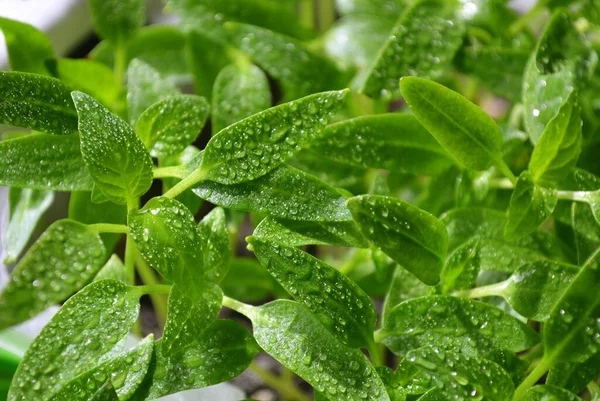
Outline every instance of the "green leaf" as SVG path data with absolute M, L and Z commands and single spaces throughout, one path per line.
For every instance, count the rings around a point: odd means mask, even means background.
M 286 367 L 294 372 L 328 398 L 337 399 L 341 396 L 345 399 L 352 400 L 356 399 L 390 401 L 384 385 L 373 367 L 360 350 L 350 348 L 342 343 L 306 308 L 297 302 L 285 300 L 277 300 L 254 309 L 251 318 L 253 325 L 255 339 L 264 350 Z
M 503 142 L 503 136 L 500 128 L 489 115 L 461 95 L 439 84 L 416 77 L 406 77 L 401 80 L 401 87 L 402 93 L 411 109 L 419 121 L 458 162 L 468 168 L 479 171 L 488 169 L 492 164 L 505 165 L 502 159 L 501 147 Z
M 308 307 L 332 333 L 344 343 L 355 348 L 369 346 L 373 341 L 372 333 L 375 327 L 377 315 L 370 299 L 356 284 L 336 269 L 304 252 L 295 248 L 281 245 L 254 237 L 248 237 L 247 240 L 260 262 L 279 283 L 296 299 Z
M 525 395 L 522 401 L 583 401 L 580 397 L 566 390 L 556 387 L 549 385 L 541 385 L 531 388 Z
M 446 170 L 453 164 L 453 160 L 430 134 L 421 125 L 413 115 L 394 113 L 359 117 L 331 125 L 324 129 L 318 139 L 311 144 L 312 150 L 334 160 L 358 166 L 407 172 L 416 174 L 437 175 Z
M 195 90 L 196 94 L 204 96 L 208 99 L 212 99 L 212 93 L 214 82 L 220 71 L 228 65 L 231 60 L 223 56 L 228 54 L 230 48 L 216 38 L 212 37 L 209 32 L 193 30 L 187 34 L 187 41 L 190 69 L 193 74 Z M 194 26 L 198 24 L 197 20 Z
M 281 165 L 268 173 L 254 180 L 235 184 L 223 184 L 211 181 L 202 181 L 192 190 L 197 196 L 214 204 L 235 210 L 254 211 L 268 214 L 275 217 L 286 218 L 292 220 L 330 221 L 343 221 L 352 219 L 350 213 L 345 204 L 346 198 L 342 193 L 316 178 L 292 167 Z
M 256 259 L 244 258 L 236 258 L 231 261 L 228 273 L 220 284 L 223 291 L 227 296 L 245 301 L 252 302 L 262 301 L 272 294 L 277 286 L 276 282 L 267 271 Z M 240 280 L 239 277 L 244 277 L 244 280 Z
M 26 189 L 10 188 L 10 217 L 3 236 L 3 244 L 5 255 L 4 264 L 14 263 L 25 248 L 32 234 L 41 218 L 51 205 L 54 199 L 54 193 L 50 191 Z
M 335 187 L 348 188 L 359 186 L 363 183 L 367 170 L 366 168 L 357 167 L 346 163 L 341 163 L 330 159 L 308 149 L 303 149 L 297 153 L 293 158 L 288 161 L 289 164 L 314 176 L 322 180 Z
M 455 249 L 448 257 L 441 273 L 441 278 L 439 286 L 442 294 L 446 295 L 455 290 L 467 289 L 473 287 L 479 274 L 481 265 L 479 239 L 474 238 Z
M 426 284 L 433 285 L 438 282 L 446 253 L 448 240 L 445 228 L 440 221 L 428 213 L 410 204 L 395 198 L 375 195 L 363 195 L 348 199 L 348 205 L 353 217 L 363 233 L 370 241 L 398 263 Z
M 596 353 L 585 361 L 580 363 L 568 362 L 564 362 L 556 364 L 551 368 L 546 379 L 546 384 L 548 384 L 563 388 L 572 392 L 578 394 L 585 389 L 586 385 L 596 378 L 600 372 L 600 353 Z
M 135 128 L 137 134 L 153 157 L 162 157 L 179 153 L 185 150 L 187 146 L 193 142 L 200 133 L 209 114 L 209 106 L 205 98 L 193 95 L 176 95 L 163 98 L 146 109 L 137 120 Z
M 382 316 L 383 325 L 385 326 L 385 322 L 394 307 L 405 301 L 412 299 L 429 295 L 431 292 L 431 287 L 424 284 L 413 275 L 399 265 L 398 264 L 394 270 L 394 274 L 388 290 L 385 297 Z
M 568 14 L 563 10 L 557 10 L 550 19 L 526 68 L 523 80 L 523 103 L 525 107 L 524 120 L 531 141 L 535 144 L 540 139 L 548 123 L 555 117 L 574 89 L 581 87 L 588 81 L 588 76 L 594 69 L 597 59 L 596 53 L 590 49 L 586 41 L 570 20 Z
M 225 27 L 230 43 L 252 58 L 255 63 L 281 83 L 285 102 L 317 92 L 333 89 L 339 89 L 345 86 L 346 78 L 345 74 L 338 70 L 330 60 L 311 50 L 300 41 L 256 26 L 231 22 L 226 22 Z
M 0 17 L 0 30 L 3 34 L 5 39 L 9 61 L 10 68 L 15 71 L 20 71 L 33 73 L 43 75 L 50 75 L 52 66 L 51 63 L 55 58 L 55 53 L 51 42 L 45 34 L 31 25 L 14 20 Z
M 494 362 L 462 354 L 458 351 L 448 351 L 434 347 L 427 346 L 423 348 L 410 351 L 400 364 L 398 370 L 398 374 L 403 385 L 408 385 L 409 393 L 412 386 L 428 389 L 437 387 L 447 400 L 452 399 L 469 399 L 475 397 L 488 401 L 506 401 L 510 399 L 514 391 L 514 385 L 510 377 L 504 369 Z M 408 375 L 408 380 L 401 376 Z M 417 378 L 409 377 L 416 374 Z
M 405 8 L 405 4 L 403 0 L 336 0 L 336 8 L 342 15 L 351 14 L 356 14 L 360 15 L 364 14 L 389 15 L 396 18 L 400 15 L 401 11 Z
M 380 49 L 377 57 L 369 69 L 365 71 L 365 76 L 361 91 L 373 98 L 398 98 L 400 94 L 397 81 L 403 76 L 414 75 L 433 80 L 438 80 L 452 69 L 452 60 L 462 43 L 465 29 L 463 20 L 459 18 L 457 4 L 438 0 L 420 0 L 407 9 L 402 15 L 386 41 Z M 401 92 L 404 96 L 404 87 Z
M 197 334 L 196 341 L 168 356 L 163 353 L 161 340 L 156 344 L 153 365 L 145 383 L 147 390 L 138 392 L 133 400 L 155 399 L 165 395 L 185 390 L 204 387 L 233 379 L 244 371 L 258 352 L 258 348 L 250 333 L 241 325 L 235 322 L 227 320 L 218 320 L 201 334 Z
M 395 354 L 404 356 L 410 350 L 426 346 L 434 346 L 443 349 L 456 349 L 470 356 L 476 356 L 494 349 L 502 349 L 514 352 L 526 350 L 539 342 L 538 334 L 516 318 L 491 305 L 477 301 L 449 296 L 428 296 L 403 302 L 390 311 L 384 325 L 375 335 L 376 340 L 384 344 Z
M 102 386 L 90 399 L 90 401 L 119 401 L 118 396 L 113 387 L 110 381 L 106 381 L 108 382 Z
M 92 98 L 81 92 L 73 92 L 73 97 L 79 117 L 79 126 L 82 156 L 89 172 L 97 186 L 107 198 L 116 203 L 125 204 L 145 193 L 150 187 L 153 177 L 151 157 L 131 127 L 123 120 L 109 111 Z
M 65 84 L 57 79 L 34 74 L 15 72 L 0 72 L 0 123 L 59 135 L 74 134 L 77 130 L 77 114 L 70 95 L 71 89 Z
M 0 295 L 0 327 L 4 328 L 24 321 L 41 312 L 48 307 L 64 300 L 92 280 L 105 261 L 105 250 L 99 235 L 83 224 L 70 220 L 60 220 L 51 225 L 22 258 L 16 268 L 12 271 L 9 282 Z
M 263 111 L 232 125 L 221 131 L 210 140 L 204 151 L 199 171 L 205 179 L 228 185 L 253 180 L 264 175 L 289 159 L 292 155 L 315 139 L 327 122 L 333 118 L 342 105 L 348 91 L 335 91 L 316 94 Z
M 204 258 L 205 276 L 208 281 L 218 283 L 226 276 L 228 271 L 232 253 L 230 248 L 229 235 L 225 213 L 222 208 L 218 207 L 207 214 L 198 225 L 198 231 L 202 247 L 202 251 Z
M 168 313 L 163 336 L 161 350 L 164 355 L 171 355 L 193 343 L 199 335 L 205 331 L 216 319 L 221 309 L 223 294 L 221 290 L 218 286 L 211 284 L 205 285 L 198 291 L 198 295 L 189 296 L 185 289 L 175 283 L 172 288 L 169 296 L 168 305 Z
M 530 174 L 526 171 L 521 174 L 518 179 L 515 188 L 511 197 L 505 229 L 505 236 L 508 238 L 519 238 L 527 235 L 536 230 L 552 213 L 558 201 L 556 190 L 541 187 L 534 183 Z
M 105 264 L 98 272 L 94 278 L 94 281 L 105 280 L 111 279 L 112 280 L 117 280 L 129 285 L 133 284 L 128 282 L 129 280 L 128 273 L 120 258 L 114 253 L 110 258 Z
M 319 245 L 332 245 L 361 248 L 366 248 L 369 246 L 367 241 L 361 233 L 357 225 L 352 221 L 331 221 L 323 222 L 290 220 L 267 217 L 255 228 L 253 235 L 262 239 L 270 240 L 279 244 L 290 246 Z
M 267 77 L 261 69 L 246 60 L 240 60 L 235 63 L 227 65 L 216 78 L 213 89 L 211 125 L 212 132 L 216 133 L 229 126 L 245 118 L 269 108 L 273 102 Z
M 144 24 L 146 19 L 146 11 L 145 2 L 141 0 L 88 0 L 96 32 L 103 38 L 119 46 L 127 42 L 129 38 L 133 37 Z
M 104 361 L 96 367 L 78 376 L 61 388 L 61 390 L 48 399 L 52 401 L 77 400 L 87 401 L 104 388 L 104 380 L 109 379 L 118 397 L 125 399 L 131 397 L 143 380 L 148 370 L 153 354 L 154 346 L 153 335 L 150 335 L 139 343 L 137 346 L 119 355 Z
M 81 155 L 79 135 L 66 135 L 30 134 L 18 138 L 0 141 L 0 185 L 22 188 L 30 188 L 38 190 L 74 191 L 81 190 L 91 190 L 93 185 L 92 179 L 88 173 Z
M 132 237 L 141 253 L 148 262 L 167 279 L 179 285 L 191 294 L 197 294 L 201 289 L 204 279 L 204 273 L 203 258 L 201 254 L 201 242 L 193 215 L 178 201 L 163 197 L 158 197 L 151 200 L 140 210 L 129 215 L 129 224 Z
M 97 366 L 102 357 L 115 348 L 119 342 L 125 338 L 138 317 L 139 307 L 139 294 L 133 288 L 112 280 L 103 280 L 90 285 L 67 301 L 36 338 L 27 351 L 14 377 L 8 397 L 8 401 L 39 399 L 54 394 L 69 382 L 81 374 Z
M 583 140 L 582 133 L 582 122 L 580 116 L 580 109 L 576 101 L 576 92 L 572 92 L 567 101 L 563 104 L 555 117 L 549 121 L 533 151 L 529 164 L 529 169 L 533 180 L 541 185 L 551 186 L 556 184 L 562 179 L 574 168 L 580 154 Z

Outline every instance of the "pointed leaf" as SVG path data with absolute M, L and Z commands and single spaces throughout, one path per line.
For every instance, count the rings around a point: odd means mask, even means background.
M 110 258 L 105 264 L 98 272 L 94 278 L 94 281 L 105 280 L 117 280 L 130 285 L 134 283 L 129 283 L 128 272 L 120 258 L 115 253 Z
M 144 25 L 146 17 L 146 11 L 145 2 L 141 0 L 88 0 L 96 32 L 103 38 L 108 40 L 117 45 L 121 45 L 134 35 Z
M 222 208 L 218 207 L 207 214 L 198 225 L 198 231 L 202 247 L 203 257 L 204 255 L 205 276 L 208 281 L 219 283 L 227 274 L 231 257 L 231 252 L 229 240 L 229 235 L 225 213 Z
M 395 198 L 375 195 L 362 195 L 348 200 L 348 206 L 354 218 L 364 235 L 374 244 L 394 260 L 426 284 L 433 285 L 439 281 L 439 277 L 445 257 L 448 242 L 446 230 L 442 223 L 430 214 L 410 204 Z
M 31 25 L 14 20 L 0 17 L 0 30 L 4 36 L 11 70 L 27 72 L 43 75 L 50 75 L 50 63 L 56 58 L 52 44 L 46 35 Z

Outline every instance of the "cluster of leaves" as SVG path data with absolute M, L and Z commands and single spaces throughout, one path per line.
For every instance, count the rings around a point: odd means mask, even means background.
M 18 261 L 0 298 L 0 329 L 21 323 L 52 305 L 64 304 L 32 344 L 14 376 L 7 400 L 143 400 L 230 380 L 246 369 L 261 349 L 311 385 L 318 400 L 417 400 L 561 401 L 600 396 L 600 259 L 600 166 L 595 158 L 600 146 L 600 70 L 596 66 L 600 37 L 600 3 L 596 0 L 545 0 L 521 18 L 501 0 L 354 0 L 320 1 L 316 15 L 311 1 L 263 0 L 171 0 L 167 8 L 181 16 L 181 25 L 144 27 L 145 12 L 142 0 L 89 0 L 100 42 L 87 60 L 58 59 L 46 37 L 31 26 L 0 18 L 13 72 L 0 72 L 0 123 L 16 127 L 0 143 L 0 184 L 10 187 L 11 218 L 7 229 L 8 262 Z M 165 331 L 161 339 L 146 338 L 131 350 L 122 345 L 138 319 L 140 296 L 149 295 Z M 55 222 L 21 257 L 37 221 L 51 204 L 56 190 L 70 192 L 69 218 Z M 238 235 L 248 213 L 257 226 L 246 240 L 257 259 L 237 256 Z M 252 322 L 252 334 L 238 322 L 217 318 L 223 305 L 244 315 Z M 194 146 L 209 117 L 213 133 L 203 151 Z M 473 102 L 504 107 L 496 121 Z M 306 396 L 272 379 L 280 392 L 302 401 Z M 154 179 L 162 181 L 162 195 L 147 199 Z M 217 206 L 196 222 L 203 200 Z M 121 235 L 126 243 L 123 259 L 113 253 Z M 184 94 L 181 87 L 192 80 L 196 94 Z M 371 300 L 384 297 L 383 310 L 379 314 Z

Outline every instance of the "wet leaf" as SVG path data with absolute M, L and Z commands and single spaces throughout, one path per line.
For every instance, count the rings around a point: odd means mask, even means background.
M 423 283 L 405 269 L 398 265 L 394 271 L 393 277 L 388 290 L 386 294 L 384 304 L 382 316 L 382 323 L 385 327 L 385 321 L 388 317 L 390 313 L 396 306 L 405 301 L 412 299 L 429 295 L 431 292 L 432 288 Z
M 556 387 L 549 385 L 540 385 L 532 388 L 525 394 L 524 401 L 582 401 L 582 399 L 576 395 L 566 390 Z
M 17 266 L 12 272 L 8 283 L 0 295 L 0 327 L 4 328 L 24 321 L 38 314 L 48 307 L 57 304 L 82 288 L 93 278 L 102 266 L 105 260 L 105 250 L 99 235 L 83 224 L 70 220 L 61 220 L 51 225 L 22 258 Z
M 596 353 L 585 361 L 579 363 L 571 362 L 564 362 L 556 364 L 551 368 L 546 379 L 546 384 L 561 387 L 576 394 L 578 394 L 585 389 L 586 385 L 596 378 L 600 372 L 600 353 Z
M 218 283 L 226 276 L 228 271 L 232 253 L 230 248 L 229 235 L 225 213 L 221 207 L 215 208 L 202 219 L 198 226 L 199 237 L 202 245 L 202 251 L 204 258 L 205 276 L 208 281 Z
M 236 258 L 231 261 L 229 271 L 223 280 L 220 285 L 226 295 L 241 300 L 251 302 L 255 302 L 264 300 L 270 295 L 274 293 L 277 284 L 267 271 L 256 259 L 244 258 Z M 245 277 L 245 280 L 239 280 L 240 277 Z
M 141 0 L 89 0 L 89 4 L 96 32 L 103 38 L 119 46 L 127 42 L 129 38 L 133 37 L 144 24 L 146 19 L 146 10 L 145 3 Z
M 52 63 L 55 58 L 55 53 L 51 42 L 45 34 L 31 25 L 11 19 L 0 17 L 0 30 L 4 36 L 8 55 L 10 68 L 15 71 L 28 72 L 43 75 L 51 75 L 51 71 Z
M 363 233 L 370 241 L 398 263 L 426 284 L 433 285 L 439 281 L 439 277 L 446 254 L 448 240 L 446 231 L 442 223 L 430 214 L 410 204 L 395 198 L 375 195 L 364 195 L 348 199 L 348 206 L 355 220 Z
M 133 283 L 129 283 L 128 272 L 120 258 L 114 253 L 110 258 L 98 272 L 94 278 L 94 281 L 105 280 L 117 280 L 129 285 Z
M 481 264 L 480 257 L 480 252 L 479 239 L 475 237 L 457 248 L 448 256 L 441 274 L 441 278 L 439 286 L 442 294 L 448 294 L 453 290 L 459 290 L 471 288 L 475 283 L 479 273 Z
M 108 382 L 99 389 L 90 399 L 90 401 L 119 401 L 118 396 L 109 380 Z

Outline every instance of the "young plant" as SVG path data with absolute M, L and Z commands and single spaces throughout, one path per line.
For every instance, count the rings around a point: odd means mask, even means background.
M 170 0 L 166 7 L 182 20 L 175 26 L 145 26 L 143 0 L 88 1 L 100 42 L 87 59 L 60 59 L 45 35 L 29 25 L 0 18 L 13 72 L 0 72 L 0 123 L 14 127 L 0 142 L 0 185 L 10 187 L 10 220 L 6 228 L 6 263 L 16 263 L 0 296 L 0 329 L 21 323 L 56 304 L 62 307 L 32 342 L 12 378 L 7 400 L 147 400 L 231 380 L 249 368 L 286 400 L 444 401 L 449 400 L 524 401 L 598 400 L 600 367 L 600 169 L 597 158 L 600 130 L 600 69 L 596 68 L 600 43 L 600 3 L 596 0 L 542 1 L 521 17 L 501 1 L 462 2 L 451 0 L 319 0 L 299 0 Z M 163 335 L 157 341 L 150 334 L 128 350 L 122 344 L 132 333 L 142 338 L 139 314 L 141 296 L 149 296 Z M 70 192 L 68 217 L 52 223 L 28 249 L 26 245 L 57 192 Z M 280 376 L 252 361 L 262 351 L 282 364 Z M 242 240 L 256 258 L 244 253 Z

